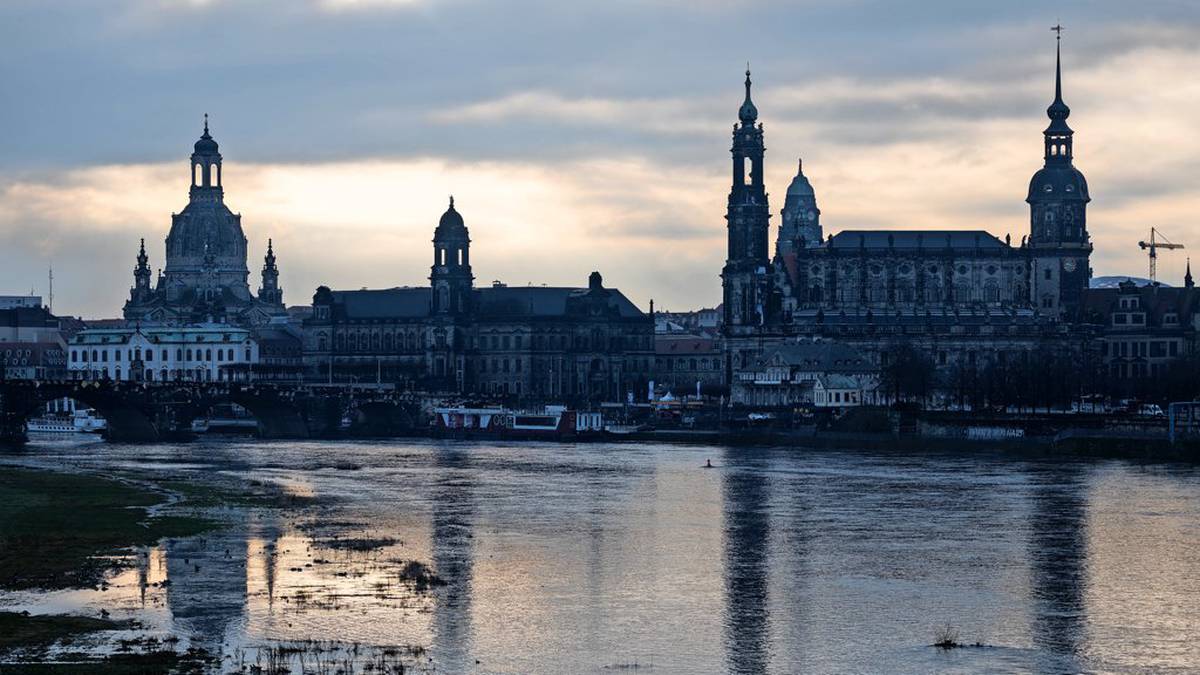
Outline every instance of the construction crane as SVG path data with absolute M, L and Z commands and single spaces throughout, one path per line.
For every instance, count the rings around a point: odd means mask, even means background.
M 1184 245 L 1170 242 L 1152 227 L 1149 242 L 1145 241 L 1139 241 L 1139 247 L 1144 250 L 1148 250 L 1149 262 L 1149 277 L 1152 284 L 1156 282 L 1156 272 L 1157 250 L 1161 248 L 1169 250 L 1183 249 Z

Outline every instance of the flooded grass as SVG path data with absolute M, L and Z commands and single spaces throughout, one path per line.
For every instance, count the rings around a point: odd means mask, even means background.
M 90 587 L 99 585 L 109 571 L 120 564 L 118 554 L 129 547 L 153 544 L 161 538 L 191 536 L 217 527 L 213 521 L 191 516 L 150 517 L 147 509 L 168 500 L 161 492 L 100 477 L 5 467 L 0 473 L 0 588 L 9 590 L 34 588 L 51 589 Z
M 68 641 L 78 636 L 101 631 L 116 630 L 129 627 L 130 622 L 120 622 L 97 618 L 65 615 L 29 615 L 25 613 L 0 612 L 0 652 L 16 648 L 29 649 L 33 650 L 52 645 L 60 641 Z

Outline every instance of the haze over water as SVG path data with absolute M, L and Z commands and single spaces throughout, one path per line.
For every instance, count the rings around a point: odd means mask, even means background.
M 542 673 L 609 672 L 636 664 L 655 673 L 1195 672 L 1200 655 L 1200 470 L 1181 465 L 985 454 L 951 456 L 658 445 L 581 445 L 436 442 L 302 443 L 231 441 L 147 446 L 37 442 L 2 461 L 54 468 L 108 472 L 150 470 L 197 482 L 271 481 L 317 501 L 291 509 L 226 509 L 232 527 L 202 539 L 169 541 L 138 555 L 134 568 L 115 577 L 110 590 L 0 595 L 0 607 L 95 613 L 104 608 L 228 657 L 276 640 L 323 639 L 426 646 L 436 672 Z M 390 582 L 393 559 L 424 561 L 449 583 L 423 593 Z M 381 550 L 360 552 L 331 549 L 328 541 L 349 536 L 395 539 Z M 944 623 L 957 628 L 960 641 L 988 646 L 944 652 L 929 646 Z

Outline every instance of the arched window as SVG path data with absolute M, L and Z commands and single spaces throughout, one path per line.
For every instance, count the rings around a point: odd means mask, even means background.
M 212 350 L 210 349 L 206 349 L 205 352 L 205 360 L 211 362 L 212 360 Z
M 234 361 L 234 352 L 232 348 L 228 348 L 230 349 L 227 349 L 227 360 L 231 362 Z M 247 360 L 249 360 L 248 357 Z
M 202 179 L 201 176 L 200 164 L 192 164 L 192 187 L 200 185 Z
M 122 372 L 120 367 L 115 368 L 115 379 L 117 380 L 121 380 L 122 378 Z
M 210 167 L 210 172 L 212 184 L 216 186 L 220 186 L 220 167 L 218 163 L 213 163 Z
M 189 347 L 186 352 L 186 359 L 189 361 L 193 360 L 193 350 Z

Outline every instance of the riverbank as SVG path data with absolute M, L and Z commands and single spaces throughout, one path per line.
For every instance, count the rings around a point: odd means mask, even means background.
M 51 590 L 103 587 L 109 575 L 127 564 L 131 548 L 152 545 L 163 538 L 195 536 L 220 526 L 216 522 L 195 516 L 158 514 L 157 507 L 186 499 L 164 487 L 95 476 L 55 472 L 0 465 L 0 591 L 36 589 Z M 109 621 L 105 616 L 38 615 L 0 611 L 0 672 L 109 673 L 160 672 L 200 665 L 205 659 L 201 654 L 177 654 L 156 644 L 141 653 L 88 658 L 79 654 L 64 654 L 61 663 L 45 662 L 47 651 L 56 645 L 66 647 L 81 636 L 131 628 L 130 622 Z

